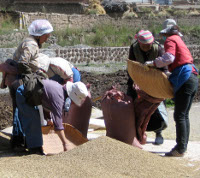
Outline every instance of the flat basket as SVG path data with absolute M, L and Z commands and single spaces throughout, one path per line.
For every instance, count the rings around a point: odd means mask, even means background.
M 137 84 L 140 88 L 140 89 L 147 93 L 149 95 L 156 98 L 161 98 L 165 99 L 170 98 L 168 99 L 173 98 L 173 88 L 167 77 L 167 75 L 163 72 L 155 68 L 146 66 L 138 62 L 127 60 L 128 73 L 136 85 Z
M 63 146 L 61 141 L 59 137 L 54 130 L 54 127 L 52 126 L 44 126 L 42 127 L 43 143 L 43 151 L 45 155 L 50 155 L 57 154 L 63 152 Z M 88 141 L 88 139 L 83 136 L 81 132 L 80 132 L 75 128 L 72 125 L 64 123 L 63 125 L 64 127 L 65 136 L 67 140 L 68 148 L 68 150 L 70 150 Z

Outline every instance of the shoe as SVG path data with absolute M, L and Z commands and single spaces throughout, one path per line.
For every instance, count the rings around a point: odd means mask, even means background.
M 43 151 L 43 148 L 41 147 L 37 147 L 33 148 L 29 148 L 28 151 L 29 154 L 36 154 L 41 155 L 45 155 Z
M 26 149 L 26 145 L 23 137 L 17 136 L 11 136 L 10 142 L 10 146 L 13 151 L 18 152 L 24 152 Z
M 172 149 L 170 152 L 166 153 L 165 152 L 165 156 L 170 157 L 183 157 L 184 155 L 184 153 L 179 153 L 176 149 Z
M 163 144 L 164 140 L 161 134 L 162 133 L 156 133 L 155 145 L 159 145 Z

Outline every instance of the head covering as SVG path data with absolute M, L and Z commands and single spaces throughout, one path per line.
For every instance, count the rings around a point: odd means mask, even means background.
M 147 31 L 141 30 L 135 35 L 135 39 L 137 39 L 139 43 L 145 44 L 149 44 L 153 43 L 154 39 L 154 38 L 151 32 L 147 30 L 145 30 Z
M 71 82 L 67 82 L 66 87 L 66 88 L 68 95 L 76 105 L 81 106 L 83 100 L 88 96 L 88 92 L 87 88 L 85 84 L 81 82 L 77 82 L 73 83 Z
M 49 33 L 53 32 L 53 28 L 49 21 L 45 19 L 37 19 L 39 20 L 34 20 L 28 28 L 29 34 L 35 36 L 41 36 L 45 34 L 49 34 Z
M 184 36 L 178 31 L 179 30 L 173 27 L 177 26 L 177 24 L 175 20 L 173 19 L 166 19 L 163 24 L 163 30 L 160 31 L 160 34 L 176 34 L 180 36 Z

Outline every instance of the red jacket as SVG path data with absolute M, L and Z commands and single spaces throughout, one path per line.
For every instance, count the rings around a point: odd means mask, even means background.
M 175 57 L 175 59 L 173 63 L 168 66 L 169 71 L 171 72 L 177 67 L 186 64 L 193 64 L 193 59 L 191 54 L 189 50 L 183 41 L 180 36 L 176 35 L 171 35 L 173 36 L 168 37 L 165 42 L 164 44 L 165 52 L 168 52 L 174 55 Z

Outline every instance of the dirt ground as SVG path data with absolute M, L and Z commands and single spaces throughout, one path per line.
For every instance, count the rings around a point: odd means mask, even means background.
M 81 71 L 82 75 L 82 80 L 85 84 L 90 83 L 91 85 L 90 92 L 91 90 L 92 99 L 94 99 L 100 96 L 103 96 L 105 92 L 106 91 L 113 86 L 118 86 L 118 88 L 122 91 L 126 92 L 127 88 L 127 78 L 128 80 L 127 71 L 125 70 L 120 70 L 114 73 L 96 74 L 92 72 L 89 72 Z M 8 92 L 3 94 L 0 94 L 0 120 L 1 118 L 0 126 L 0 130 L 1 130 L 7 127 L 12 126 L 12 108 L 11 99 Z M 195 97 L 194 102 L 200 101 L 200 88 L 199 86 L 199 90 Z M 93 102 L 93 106 L 94 106 L 101 109 L 101 106 L 100 101 L 102 100 L 97 100 L 99 101 Z

